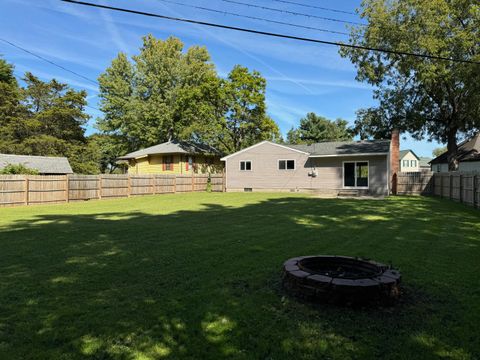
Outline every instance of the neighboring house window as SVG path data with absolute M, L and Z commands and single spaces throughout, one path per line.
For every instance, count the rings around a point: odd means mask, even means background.
M 250 171 L 252 170 L 251 165 L 251 161 L 240 161 L 240 170 L 243 171 Z
M 360 161 L 356 162 L 343 162 L 343 167 L 344 187 L 354 187 L 365 188 L 369 186 L 369 163 L 366 161 Z
M 278 163 L 278 169 L 281 170 L 295 170 L 295 160 L 279 160 Z
M 417 161 L 415 160 L 411 160 L 411 167 L 416 167 L 417 165 Z
M 163 170 L 166 171 L 172 171 L 173 169 L 173 156 L 171 155 L 167 156 L 163 156 Z
M 403 165 L 401 166 L 405 167 L 409 167 L 409 160 L 403 160 Z

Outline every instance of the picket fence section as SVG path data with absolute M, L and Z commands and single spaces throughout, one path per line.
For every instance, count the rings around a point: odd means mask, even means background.
M 225 180 L 222 174 L 205 175 L 201 174 L 189 175 L 112 175 L 105 174 L 99 175 L 0 175 L 0 206 L 29 205 L 47 203 L 61 203 L 94 199 L 101 199 L 118 198 L 134 196 L 186 192 L 197 192 L 210 190 L 214 192 L 223 192 Z
M 424 171 L 420 172 L 401 172 L 397 174 L 397 195 L 428 195 L 432 193 L 433 189 L 433 173 L 428 171 Z

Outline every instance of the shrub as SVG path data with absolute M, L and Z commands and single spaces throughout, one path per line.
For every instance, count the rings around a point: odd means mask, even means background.
M 9 175 L 21 174 L 28 175 L 38 175 L 39 173 L 36 169 L 32 169 L 27 167 L 22 164 L 16 164 L 18 165 L 13 164 L 9 164 L 2 169 L 0 169 L 0 174 Z

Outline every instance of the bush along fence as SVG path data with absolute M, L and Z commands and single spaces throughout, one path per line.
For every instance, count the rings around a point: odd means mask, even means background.
M 404 195 L 418 194 L 425 195 L 433 195 L 467 204 L 480 209 L 480 173 L 464 172 L 437 173 L 427 172 L 411 173 L 399 173 L 397 177 L 397 195 Z
M 108 175 L 0 175 L 0 206 L 29 205 L 47 203 L 61 203 L 94 199 L 103 199 L 129 197 L 133 196 L 188 192 L 198 192 L 210 190 L 214 192 L 224 192 L 224 178 L 222 174 L 203 175 L 199 174 L 191 175 Z

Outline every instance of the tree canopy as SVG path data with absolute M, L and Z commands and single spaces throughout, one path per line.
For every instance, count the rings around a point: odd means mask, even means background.
M 454 156 L 457 150 L 458 137 L 470 135 L 480 128 L 480 65 L 455 61 L 447 61 L 388 53 L 382 53 L 354 48 L 341 48 L 341 54 L 349 58 L 357 66 L 357 80 L 368 82 L 376 87 L 374 95 L 380 105 L 374 108 L 359 111 L 355 130 L 363 136 L 384 137 L 394 128 L 411 133 L 414 138 L 434 140 L 447 144 L 450 170 L 456 168 Z M 477 3 L 467 0 L 363 0 L 360 11 L 360 17 L 368 21 L 366 26 L 356 26 L 352 28 L 350 39 L 352 44 L 361 46 L 381 48 L 389 50 L 440 56 L 480 62 L 480 7 Z
M 265 79 L 257 72 L 238 66 L 233 69 L 226 80 L 218 76 L 206 47 L 193 46 L 184 51 L 184 45 L 179 39 L 171 37 L 163 41 L 149 35 L 143 38 L 143 44 L 138 55 L 133 56 L 131 60 L 121 52 L 99 78 L 100 87 L 101 109 L 105 114 L 104 118 L 98 120 L 97 125 L 102 134 L 115 137 L 110 143 L 111 154 L 118 155 L 172 139 L 201 141 L 225 151 L 235 151 L 262 139 L 278 136 L 278 126 L 266 115 L 265 94 Z
M 67 156 L 74 171 L 80 173 L 98 173 L 97 158 L 97 150 L 93 148 L 84 135 L 86 123 L 90 117 L 83 111 L 86 104 L 86 92 L 73 90 L 68 85 L 60 83 L 54 79 L 48 82 L 42 81 L 31 73 L 27 72 L 22 80 L 26 83 L 24 87 L 19 86 L 13 75 L 13 66 L 0 59 L 0 113 L 0 152 L 29 155 L 58 156 Z
M 292 128 L 287 134 L 287 142 L 291 144 L 309 144 L 322 141 L 337 141 L 352 140 L 353 136 L 351 131 L 348 127 L 348 121 L 341 119 L 331 120 L 313 113 L 308 113 L 305 117 L 300 120 L 299 128 Z

